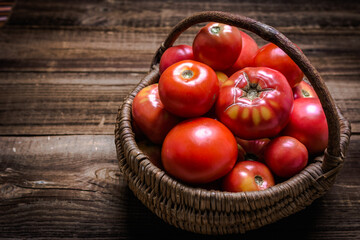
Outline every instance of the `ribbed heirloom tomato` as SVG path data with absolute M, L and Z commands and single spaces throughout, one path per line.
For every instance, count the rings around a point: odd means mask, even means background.
M 171 175 L 185 182 L 192 183 L 208 183 L 220 178 L 229 172 L 233 167 L 236 161 L 238 153 L 237 150 L 237 144 L 234 136 L 223 124 L 216 120 L 209 118 L 200 117 L 186 120 L 175 126 L 167 135 L 163 143 L 161 156 L 164 169 Z
M 234 73 L 226 82 L 222 84 L 216 106 L 216 114 L 220 121 L 226 125 L 237 137 L 248 140 L 253 139 L 268 138 L 273 137 L 281 131 L 288 121 L 293 105 L 293 93 L 285 77 L 278 71 L 268 68 L 263 67 L 257 68 L 253 68 L 249 67 Z
M 164 71 L 159 80 L 159 92 L 160 98 L 165 107 L 165 109 L 174 114 L 183 117 L 197 117 L 202 115 L 209 111 L 216 101 L 219 91 L 219 81 L 215 72 L 215 71 L 205 64 L 195 61 L 189 60 L 185 60 L 174 64 L 169 67 Z

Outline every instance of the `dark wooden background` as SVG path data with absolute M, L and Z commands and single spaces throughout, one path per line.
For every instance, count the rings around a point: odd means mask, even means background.
M 199 11 L 208 10 L 218 10 L 245 15 L 275 27 L 286 35 L 301 48 L 323 77 L 338 106 L 352 123 L 352 136 L 345 165 L 335 184 L 328 193 L 305 210 L 281 221 L 244 235 L 227 236 L 222 239 L 254 239 L 263 238 L 310 239 L 360 239 L 360 19 L 360 5 L 358 1 L 316 1 L 312 0 L 292 1 L 287 0 L 227 1 L 198 0 L 194 1 L 130 1 L 82 0 L 34 1 L 18 0 L 9 21 L 0 29 L 0 238 L 36 238 L 137 239 L 152 237 L 172 239 L 216 239 L 182 231 L 164 223 L 141 204 L 128 188 L 118 168 L 114 140 L 114 126 L 117 110 L 125 96 L 147 72 L 153 55 L 172 27 L 183 18 Z M 176 43 L 190 43 L 198 30 L 198 26 L 187 30 Z M 261 46 L 264 41 L 253 35 Z

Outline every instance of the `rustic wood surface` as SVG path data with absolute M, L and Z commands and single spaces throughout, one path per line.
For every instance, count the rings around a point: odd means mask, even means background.
M 16 3 L 10 18 L 0 30 L 0 238 L 37 238 L 48 239 L 67 238 L 108 239 L 136 239 L 151 236 L 172 239 L 256 239 L 269 236 L 291 239 L 296 236 L 300 239 L 360 239 L 360 14 L 360 4 L 356 1 L 264 1 L 145 1 L 94 1 L 52 1 L 48 0 L 30 1 L 20 0 Z M 321 74 L 337 104 L 352 124 L 352 136 L 345 164 L 335 184 L 328 193 L 303 211 L 276 223 L 240 236 L 212 237 L 192 234 L 167 225 L 145 208 L 132 194 L 118 169 L 113 133 L 117 110 L 123 99 L 148 70 L 153 55 L 172 27 L 185 17 L 202 10 L 218 10 L 245 15 L 275 27 L 286 35 L 301 48 Z M 190 43 L 199 26 L 195 26 L 182 34 L 177 43 Z M 265 42 L 252 34 L 260 46 Z

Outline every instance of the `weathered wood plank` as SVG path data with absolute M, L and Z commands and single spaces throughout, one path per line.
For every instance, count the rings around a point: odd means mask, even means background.
M 164 223 L 143 206 L 128 189 L 126 183 L 118 169 L 113 136 L 86 136 L 4 137 L 0 137 L 0 213 L 0 238 L 12 237 L 25 238 L 29 237 L 46 238 L 68 238 L 73 237 L 106 239 L 110 238 L 131 239 L 153 235 L 175 239 L 182 239 L 186 237 L 200 239 L 220 239 L 215 237 L 201 236 L 180 231 Z M 250 232 L 245 235 L 246 239 L 257 239 L 261 236 L 275 234 L 280 237 L 296 233 L 301 239 L 354 239 L 360 236 L 360 219 L 358 213 L 360 209 L 360 187 L 357 174 L 360 170 L 360 164 L 358 160 L 360 139 L 360 135 L 354 135 L 351 140 L 345 164 L 335 184 L 326 195 L 305 210 L 288 218 L 256 231 Z M 239 235 L 223 237 L 223 239 L 238 239 Z M 340 218 L 343 224 L 338 224 Z
M 0 56 L 0 71 L 45 71 L 100 72 L 109 71 L 114 72 L 123 71 L 144 72 L 148 70 L 153 55 L 170 30 L 170 28 L 163 30 L 154 28 L 150 29 L 142 28 L 138 29 L 130 28 L 125 28 L 109 30 L 92 31 L 80 29 L 33 29 L 12 28 L 0 30 L 0 46 L 2 54 Z M 303 30 L 297 31 L 291 28 L 285 28 L 283 32 L 298 45 L 321 72 L 349 71 L 359 75 L 360 63 L 360 34 L 353 30 L 350 34 L 348 28 L 341 29 L 333 32 L 321 29 Z M 186 43 L 191 45 L 194 37 L 199 28 L 195 27 L 182 34 L 176 44 Z M 261 47 L 266 42 L 253 35 Z
M 66 134 L 113 134 L 115 121 L 118 108 L 123 100 L 146 73 L 13 73 L 9 72 L 0 74 L 0 89 L 1 93 L 0 98 L 0 135 L 43 135 Z M 331 93 L 339 107 L 343 110 L 344 116 L 352 122 L 352 129 L 354 133 L 360 133 L 360 101 L 358 97 L 360 82 L 356 76 L 326 75 L 325 79 Z
M 299 1 L 290 1 L 280 0 L 268 2 L 269 1 L 232 1 L 228 0 L 224 1 L 205 0 L 199 1 L 148 1 L 144 0 L 136 1 L 132 1 L 130 5 L 125 2 L 109 1 L 86 1 L 86 3 L 79 1 L 68 1 L 56 2 L 44 0 L 35 2 L 23 1 L 19 1 L 14 14 L 9 23 L 10 25 L 35 26 L 47 27 L 66 26 L 94 26 L 145 27 L 157 27 L 172 26 L 184 17 L 200 11 L 219 10 L 244 15 L 267 23 L 276 27 L 291 26 L 306 26 L 326 28 L 330 28 L 346 26 L 359 26 L 360 18 L 358 14 L 360 7 L 355 1 L 331 1 L 330 5 L 328 1 L 323 0 L 319 1 L 314 1 L 309 4 Z

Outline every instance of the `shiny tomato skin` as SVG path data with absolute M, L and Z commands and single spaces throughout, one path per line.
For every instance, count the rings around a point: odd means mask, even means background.
M 167 134 L 181 119 L 167 111 L 161 101 L 159 95 L 158 88 L 158 84 L 152 84 L 142 89 L 135 97 L 133 101 L 132 108 L 132 115 L 134 123 L 133 125 L 138 129 L 152 142 L 157 144 L 161 144 Z
M 159 92 L 160 98 L 164 105 L 166 110 L 180 117 L 197 117 L 202 115 L 209 111 L 214 104 L 219 93 L 219 81 L 215 72 L 215 71 L 205 64 L 190 60 L 184 60 L 172 65 L 164 71 L 159 80 Z
M 266 67 L 255 68 L 249 67 L 241 70 L 235 73 L 221 86 L 218 99 L 216 103 L 216 114 L 219 120 L 223 123 L 238 137 L 242 139 L 249 140 L 274 137 L 281 131 L 288 121 L 293 105 L 293 97 L 291 88 L 283 75 L 277 71 Z
M 292 137 L 286 136 L 281 136 L 272 140 L 267 146 L 264 153 L 264 157 L 266 165 L 270 168 L 273 173 L 278 176 L 284 178 L 289 178 L 293 176 L 298 173 L 305 168 L 308 162 L 308 152 L 305 146 L 301 142 L 296 139 Z
M 301 81 L 298 85 L 293 88 L 293 93 L 294 99 L 301 98 L 318 98 L 318 97 L 315 91 L 312 86 L 308 83 L 304 81 Z
M 161 156 L 163 165 L 165 169 L 168 173 L 176 178 L 188 183 L 198 184 L 203 183 L 208 183 L 220 178 L 229 172 L 233 167 L 237 158 L 237 144 L 234 136 L 223 124 L 216 120 L 209 118 L 200 117 L 186 120 L 180 123 L 171 130 L 166 137 L 163 144 Z
M 270 187 L 275 185 L 275 183 L 273 175 L 267 166 L 263 163 L 255 161 L 239 161 L 235 166 L 228 174 L 224 177 L 222 187 L 223 185 L 223 190 L 231 192 L 236 192 L 255 191 L 264 190 Z
M 230 67 L 234 64 L 238 57 L 240 53 L 242 44 L 242 39 L 239 30 L 235 27 L 229 25 L 218 23 L 211 22 L 201 29 L 198 33 L 194 39 L 193 44 L 193 51 L 195 60 L 202 62 L 208 65 L 216 71 L 224 70 Z
M 285 76 L 289 83 L 290 87 L 294 87 L 301 82 L 304 76 L 303 72 L 301 70 L 289 56 L 281 49 L 272 43 L 269 43 L 260 48 L 254 60 L 254 65 L 258 67 L 268 67 L 279 71 Z
M 184 60 L 194 60 L 193 52 L 192 47 L 188 45 L 182 44 L 183 45 L 179 45 L 173 46 L 167 49 L 163 54 L 160 60 L 160 63 L 159 68 L 160 74 L 164 72 L 168 67 L 177 62 Z
M 228 76 L 230 76 L 237 71 L 238 71 L 246 67 L 253 67 L 254 65 L 254 60 L 257 54 L 259 48 L 257 44 L 253 38 L 244 32 L 239 30 L 242 37 L 242 47 L 239 56 L 234 64 L 229 68 L 224 71 Z
M 310 155 L 315 155 L 323 153 L 328 143 L 328 126 L 325 114 L 318 98 L 299 98 L 294 101 L 294 107 L 292 113 L 291 113 L 289 122 L 280 135 L 291 136 L 297 139 L 305 145 Z

